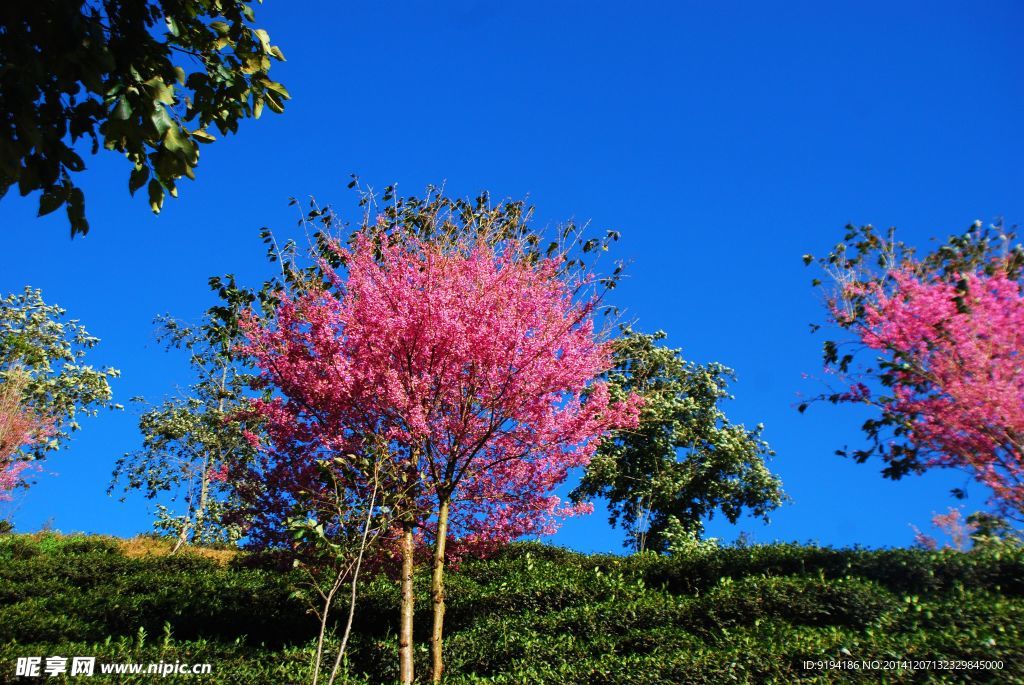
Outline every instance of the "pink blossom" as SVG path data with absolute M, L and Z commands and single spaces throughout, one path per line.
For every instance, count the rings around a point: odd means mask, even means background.
M 22 406 L 21 384 L 18 380 L 7 379 L 0 387 L 0 501 L 7 501 L 11 499 L 11 491 L 23 482 L 25 472 L 31 468 L 31 462 L 17 458 L 19 451 L 49 437 L 53 431 L 53 423 Z
M 362 452 L 368 435 L 386 439 L 388 451 L 422 481 L 420 496 L 426 504 L 449 492 L 452 503 L 450 529 L 452 558 L 468 551 L 483 553 L 520 536 L 552 533 L 561 517 L 589 512 L 588 506 L 566 506 L 550 493 L 573 469 L 588 464 L 602 435 L 615 428 L 636 425 L 639 399 L 612 403 L 607 386 L 594 380 L 611 364 L 609 346 L 596 339 L 592 317 L 594 300 L 579 301 L 552 259 L 533 264 L 517 259 L 514 249 L 496 250 L 482 243 L 440 247 L 424 243 L 372 245 L 362 236 L 351 250 L 338 248 L 347 272 L 331 275 L 333 289 L 283 297 L 273 325 L 265 326 L 251 318 L 242 324 L 249 341 L 244 349 L 260 366 L 263 384 L 276 390 L 274 398 L 253 403 L 269 437 L 247 478 L 260 484 L 251 491 L 258 514 L 256 537 L 270 535 L 300 490 L 317 487 L 314 462 L 326 456 Z M 433 535 L 433 521 L 418 522 L 425 536 Z
M 949 277 L 921 278 L 909 270 L 895 272 L 892 287 L 886 289 L 879 283 L 863 286 L 869 296 L 862 320 L 854 328 L 863 342 L 891 363 L 891 396 L 873 398 L 887 414 L 908 417 L 908 439 L 927 456 L 926 466 L 964 468 L 993 492 L 993 500 L 1006 511 L 1024 511 L 1024 294 L 1019 283 L 1003 274 L 968 273 Z M 850 401 L 866 400 L 872 394 L 859 384 L 839 399 Z
M 208 470 L 207 475 L 210 482 L 227 482 L 229 474 L 229 468 L 227 464 L 223 464 L 219 466 Z
M 961 510 L 949 506 L 947 513 L 943 514 L 934 513 L 931 522 L 933 527 L 939 530 L 951 539 L 951 543 L 943 546 L 947 549 L 954 549 L 960 551 L 966 551 L 970 545 L 972 534 L 976 531 L 977 526 L 966 523 L 963 519 Z M 934 537 L 926 535 L 912 525 L 911 527 L 915 532 L 915 543 L 928 549 L 938 549 L 938 541 Z

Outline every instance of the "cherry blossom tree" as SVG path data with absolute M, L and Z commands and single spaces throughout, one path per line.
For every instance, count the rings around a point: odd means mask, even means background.
M 580 296 L 580 284 L 563 277 L 560 258 L 524 259 L 516 241 L 496 245 L 455 237 L 435 244 L 412 237 L 399 243 L 379 234 L 358 236 L 350 249 L 335 248 L 343 273 L 328 272 L 329 289 L 306 291 L 293 298 L 283 294 L 272 326 L 249 320 L 247 349 L 262 370 L 261 384 L 275 394 L 253 404 L 273 445 L 257 457 L 258 478 L 241 478 L 266 484 L 260 491 L 264 508 L 254 513 L 255 534 L 272 543 L 289 508 L 315 485 L 315 458 L 329 453 L 368 457 L 367 439 L 386 441 L 392 484 L 402 562 L 401 680 L 412 682 L 412 573 L 417 541 L 433 545 L 433 679 L 441 679 L 445 564 L 450 558 L 447 542 L 454 540 L 453 552 L 487 553 L 495 544 L 524 535 L 552 532 L 558 518 L 591 510 L 587 505 L 563 505 L 550 491 L 566 479 L 569 469 L 586 465 L 605 432 L 636 424 L 639 400 L 632 396 L 613 404 L 607 386 L 594 380 L 611 365 L 610 348 L 595 335 L 593 319 L 597 298 Z
M 839 283 L 826 300 L 833 323 L 854 334 L 854 350 L 841 355 L 837 342 L 825 343 L 825 360 L 841 378 L 843 386 L 825 397 L 835 403 L 856 403 L 874 406 L 880 413 L 863 424 L 874 445 L 852 453 L 860 462 L 876 452 L 888 462 L 885 475 L 895 478 L 933 468 L 958 468 L 991 490 L 993 503 L 1002 514 L 1021 520 L 1024 513 L 1024 289 L 1021 278 L 1024 254 L 1020 246 L 1012 247 L 1013 234 L 994 235 L 977 224 L 964 235 L 954 237 L 933 254 L 920 259 L 891 236 L 883 240 L 869 227 L 852 231 L 824 263 Z M 875 357 L 874 365 L 857 365 L 858 348 Z
M 24 391 L 29 379 L 26 373 L 11 372 L 0 384 L 0 501 L 9 501 L 13 490 L 22 482 L 22 475 L 33 463 L 25 458 L 18 458 L 21 451 L 45 439 L 52 433 L 53 423 L 24 405 Z

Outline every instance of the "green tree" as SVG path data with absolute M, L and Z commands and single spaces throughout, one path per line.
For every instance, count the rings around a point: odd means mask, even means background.
M 1017 530 L 1003 517 L 987 512 L 978 511 L 971 514 L 967 517 L 966 522 L 972 529 L 971 538 L 973 542 L 973 549 L 980 550 L 1020 547 L 1024 542 L 1021 531 Z
M 680 351 L 660 344 L 666 333 L 643 334 L 624 327 L 615 349 L 615 365 L 606 378 L 619 398 L 633 392 L 645 398 L 638 429 L 619 432 L 601 443 L 579 486 L 570 495 L 575 502 L 601 496 L 609 502 L 611 525 L 620 525 L 629 532 L 626 544 L 638 550 L 668 551 L 673 542 L 685 537 L 700 538 L 704 519 L 719 511 L 733 524 L 746 510 L 762 519 L 786 500 L 780 479 L 768 470 L 765 460 L 774 454 L 761 436 L 762 424 L 751 430 L 728 421 L 718 402 L 730 398 L 726 383 L 734 377 L 732 370 L 718 363 L 699 365 L 684 360 Z
M 170 348 L 187 352 L 196 379 L 182 396 L 171 398 L 145 410 L 138 421 L 143 440 L 141 449 L 128 453 L 117 461 L 108 494 L 123 484 L 124 493 L 139 489 L 151 501 L 164 493 L 170 493 L 169 504 L 157 503 L 155 529 L 174 534 L 179 539 L 173 551 L 190 542 L 220 542 L 237 540 L 241 533 L 238 524 L 227 520 L 233 511 L 233 491 L 228 485 L 223 471 L 229 464 L 251 458 L 253 451 L 243 424 L 234 418 L 247 402 L 246 390 L 251 379 L 248 368 L 235 356 L 239 315 L 253 303 L 255 295 L 237 287 L 233 276 L 210 278 L 211 286 L 221 298 L 221 303 L 209 309 L 202 325 L 186 325 L 168 316 L 158 317 L 159 337 Z
M 76 320 L 65 320 L 66 311 L 61 306 L 45 304 L 40 290 L 26 287 L 22 293 L 9 295 L 0 300 L 0 384 L 19 380 L 21 404 L 35 414 L 47 418 L 52 428 L 46 440 L 41 440 L 20 451 L 19 460 L 38 460 L 62 446 L 79 427 L 78 419 L 83 415 L 95 415 L 100 407 L 122 408 L 113 402 L 109 380 L 120 375 L 115 368 L 96 369 L 84 362 L 87 354 L 100 340 L 93 336 Z
M 269 78 L 271 59 L 285 59 L 264 30 L 253 26 L 253 3 L 236 0 L 41 0 L 29 1 L 0 2 L 0 198 L 16 183 L 22 196 L 40 190 L 39 215 L 65 207 L 73 235 L 88 233 L 84 196 L 71 177 L 85 168 L 76 143 L 89 138 L 93 155 L 102 147 L 125 155 L 132 166 L 127 185 L 132 194 L 145 186 L 153 213 L 159 213 L 166 194 L 177 196 L 177 181 L 183 176 L 194 180 L 200 144 L 215 141 L 211 126 L 224 135 L 236 132 L 241 119 L 259 117 L 264 107 L 280 113 L 289 95 L 285 87 Z

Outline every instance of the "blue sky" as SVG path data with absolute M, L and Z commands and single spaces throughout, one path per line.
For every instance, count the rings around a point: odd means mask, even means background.
M 879 463 L 856 465 L 832 454 L 837 447 L 861 444 L 861 414 L 846 407 L 817 406 L 800 416 L 793 407 L 798 393 L 817 389 L 800 374 L 818 372 L 822 338 L 807 331 L 823 314 L 800 255 L 825 253 L 849 223 L 895 226 L 905 240 L 927 246 L 928 238 L 964 230 L 974 219 L 1022 222 L 1024 64 L 1017 50 L 1024 8 L 1016 2 L 697 3 L 285 2 L 269 0 L 256 15 L 289 59 L 272 70 L 294 95 L 285 114 L 244 123 L 239 134 L 203 148 L 198 176 L 154 218 L 142 197 L 128 198 L 126 162 L 108 154 L 86 159 L 89 169 L 78 181 L 86 191 L 92 233 L 70 242 L 63 217 L 35 218 L 35 200 L 9 196 L 0 201 L 0 224 L 5 238 L 0 292 L 32 284 L 103 339 L 92 361 L 118 366 L 123 374 L 114 387 L 119 402 L 140 395 L 155 401 L 190 382 L 185 360 L 154 343 L 152 318 L 160 312 L 195 320 L 211 302 L 206 277 L 230 272 L 255 285 L 268 273 L 257 231 L 264 225 L 286 234 L 298 218 L 287 198 L 314 195 L 354 219 L 359 213 L 345 183 L 352 171 L 377 188 L 396 181 L 402 194 L 420 193 L 426 184 L 444 182 L 449 192 L 530 198 L 541 226 L 570 218 L 623 232 L 615 255 L 632 262 L 614 299 L 643 330 L 664 329 L 691 360 L 725 362 L 740 376 L 726 413 L 736 422 L 766 423 L 766 437 L 778 453 L 772 464 L 794 501 L 775 514 L 769 527 L 748 518 L 735 527 L 715 519 L 708 532 L 730 541 L 741 529 L 757 540 L 813 540 L 832 545 L 906 545 L 913 539 L 908 523 L 920 525 L 952 502 L 947 491 L 967 482 L 961 474 L 938 473 L 894 483 L 881 479 Z M 138 446 L 137 412 L 131 408 L 87 421 L 68 449 L 48 461 L 48 474 L 19 503 L 13 515 L 20 530 L 37 530 L 48 518 L 60 530 L 130 534 L 148 529 L 145 501 L 122 503 L 104 494 L 115 459 Z M 620 550 L 621 536 L 598 515 L 568 523 L 553 540 L 583 550 Z M 983 507 L 985 493 L 972 485 L 966 511 Z

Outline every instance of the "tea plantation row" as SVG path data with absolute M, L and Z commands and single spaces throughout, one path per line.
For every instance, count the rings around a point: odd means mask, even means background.
M 596 683 L 621 684 L 877 682 L 1024 683 L 1024 553 L 1018 550 L 964 554 L 950 551 L 833 549 L 798 545 L 772 545 L 717 549 L 680 557 L 585 555 L 533 543 L 513 545 L 497 558 L 464 563 L 449 579 L 446 655 L 449 683 Z M 213 675 L 115 680 L 110 682 L 307 683 L 312 642 L 318 627 L 304 600 L 294 592 L 303 578 L 242 554 L 226 566 L 197 555 L 126 557 L 118 541 L 98 536 L 0 536 L 0 682 L 32 682 L 14 677 L 17 656 L 96 656 L 98 662 L 210 662 Z M 386 577 L 373 577 L 361 589 L 347 665 L 348 683 L 390 683 L 396 676 L 398 586 Z M 428 576 L 418 577 L 420 602 L 417 614 L 419 674 L 427 672 Z M 958 661 L 1001 661 L 1001 668 L 947 669 Z M 818 660 L 845 661 L 844 668 L 807 668 Z M 103 682 L 98 676 L 65 678 L 66 682 Z M 935 664 L 918 669 L 899 667 L 916 661 Z

